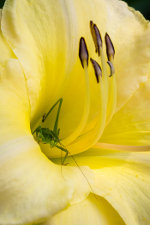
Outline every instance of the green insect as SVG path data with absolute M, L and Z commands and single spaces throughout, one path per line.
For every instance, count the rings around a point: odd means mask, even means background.
M 58 103 L 58 108 L 55 122 L 53 130 L 51 130 L 48 128 L 44 128 L 40 126 L 39 126 L 34 130 L 33 135 L 35 132 L 37 141 L 45 144 L 49 144 L 51 148 L 56 147 L 62 151 L 65 152 L 65 155 L 62 163 L 63 165 L 67 157 L 69 152 L 68 151 L 62 144 L 59 137 L 60 132 L 60 128 L 58 128 L 58 122 L 61 108 L 63 100 L 61 97 L 51 108 L 48 112 L 48 113 L 43 116 L 42 121 L 44 123 L 46 119 L 52 111 L 56 106 Z
M 60 128 L 58 128 L 58 124 L 59 116 L 63 100 L 61 97 L 51 108 L 48 112 L 48 113 L 43 116 L 42 121 L 44 123 L 46 119 L 52 111 L 56 106 L 58 103 L 58 108 L 56 116 L 56 118 L 53 130 L 51 130 L 48 128 L 44 128 L 40 126 L 39 126 L 33 131 L 33 135 L 34 133 L 36 134 L 36 138 L 38 142 L 41 142 L 45 144 L 49 144 L 51 148 L 56 147 L 62 151 L 66 153 L 65 154 L 64 158 L 62 162 L 62 165 L 64 165 L 64 163 L 68 155 L 68 153 L 76 165 L 77 166 L 84 177 L 92 191 L 93 192 L 94 192 L 90 183 L 86 176 L 76 161 L 73 155 L 71 155 L 69 151 L 65 148 L 64 147 L 60 140 L 59 136 L 60 130 Z

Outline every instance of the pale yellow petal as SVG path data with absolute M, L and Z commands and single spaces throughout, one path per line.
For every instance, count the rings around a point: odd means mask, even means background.
M 71 188 L 68 192 L 68 188 L 61 174 L 60 169 L 53 164 L 41 153 L 39 148 L 31 136 L 23 136 L 16 139 L 0 146 L 0 162 L 0 181 L 1 179 L 0 188 L 0 224 L 4 225 L 9 224 L 9 225 L 14 224 L 27 224 L 38 221 L 43 221 L 47 217 L 55 213 L 59 210 L 66 206 L 68 201 L 71 196 Z
M 30 110 L 28 97 L 25 79 L 22 69 L 18 61 L 10 48 L 3 35 L 0 27 L 0 47 L 1 51 L 0 60 L 0 112 L 0 144 L 4 143 L 7 141 L 23 134 L 29 134 L 30 130 L 30 124 L 29 120 L 30 114 Z M 2 11 L 0 9 L 0 22 L 1 20 L 1 15 Z
M 6 66 L 1 68 L 0 73 L 0 128 L 1 126 L 0 133 L 0 144 L 4 143 L 9 140 L 26 134 L 26 135 L 30 134 L 30 110 L 29 101 L 27 93 L 26 84 L 23 72 L 21 67 L 19 63 L 16 59 L 11 59 L 7 62 Z
M 70 57 L 69 51 L 74 51 L 74 46 L 70 48 L 70 36 L 74 35 L 70 32 L 70 27 L 67 26 L 68 24 L 69 17 L 73 17 L 72 13 L 67 9 L 70 7 L 59 1 L 52 1 L 50 5 L 48 0 L 28 1 L 24 0 L 20 2 L 15 0 L 11 1 L 7 0 L 4 4 L 2 24 L 4 34 L 15 53 L 20 60 L 26 74 L 31 104 L 32 116 L 34 115 L 34 120 L 40 115 L 42 115 L 59 97 L 62 84 L 68 75 L 71 61 L 74 59 Z
M 3 50 L 3 54 L 4 58 L 0 58 L 0 121 L 0 204 L 0 225 L 16 225 L 36 223 L 43 221 L 52 215 L 68 205 L 69 202 L 72 203 L 78 202 L 86 198 L 90 191 L 89 185 L 78 169 L 69 167 L 65 168 L 55 165 L 44 156 L 40 149 L 38 144 L 34 140 L 30 130 L 30 107 L 25 76 L 19 61 L 15 59 L 13 54 L 5 40 L 0 33 L 0 45 Z M 87 175 L 91 177 L 90 182 L 92 182 L 92 175 L 88 168 L 83 168 L 87 177 Z
M 90 191 L 90 189 L 85 179 L 77 168 L 73 168 L 69 167 L 65 168 L 61 168 L 61 166 L 57 166 L 51 162 L 44 156 L 36 142 L 33 140 L 32 136 L 21 136 L 0 146 L 0 204 L 0 225 L 26 224 L 45 221 L 49 217 L 65 207 L 69 202 L 72 203 L 79 202 L 85 199 Z M 89 177 L 89 172 L 84 174 Z M 91 178 L 89 182 L 92 182 Z
M 144 153 L 115 152 L 103 150 L 96 148 L 98 149 L 91 149 L 86 152 L 80 154 L 75 158 L 78 165 L 87 165 L 94 169 L 93 170 L 95 174 L 95 184 L 93 187 L 94 192 L 105 199 L 115 208 L 118 213 L 123 219 L 126 225 L 148 225 L 150 222 L 150 166 L 150 152 Z M 71 161 L 67 161 L 71 163 L 72 165 Z
M 109 33 L 116 49 L 115 66 L 117 76 L 118 96 L 118 108 L 120 108 L 129 98 L 138 87 L 140 83 L 147 79 L 148 71 L 149 50 L 150 46 L 148 36 L 148 23 L 140 14 L 129 9 L 126 4 L 121 1 L 113 0 L 86 1 L 82 0 L 72 1 L 66 0 L 64 1 L 52 0 L 50 5 L 48 0 L 29 1 L 25 0 L 7 0 L 4 7 L 2 21 L 2 29 L 5 37 L 22 64 L 26 76 L 31 106 L 32 126 L 39 120 L 61 96 L 64 100 L 59 123 L 61 139 L 65 139 L 73 133 L 77 129 L 76 135 L 69 139 L 75 138 L 73 145 L 69 145 L 69 149 L 74 153 L 82 151 L 92 145 L 97 139 L 101 133 L 95 127 L 99 120 L 97 114 L 100 110 L 98 106 L 99 97 L 93 70 L 91 66 L 89 68 L 91 95 L 90 114 L 87 122 L 80 124 L 84 111 L 85 93 L 84 72 L 80 64 L 78 56 L 79 40 L 81 36 L 85 37 L 91 57 L 96 58 L 94 46 L 90 32 L 89 21 L 92 20 L 97 24 L 101 31 L 103 38 L 106 31 Z M 49 120 L 54 122 L 55 118 L 55 112 Z M 92 136 L 91 132 L 87 133 L 92 128 Z M 56 151 L 58 157 L 60 153 Z M 82 137 L 76 140 L 78 136 Z M 51 155 L 55 154 L 51 151 Z
M 111 2 L 115 9 L 109 11 L 108 18 L 107 22 L 108 22 L 110 26 L 108 31 L 112 32 L 113 34 L 110 33 L 111 37 L 114 35 L 114 44 L 116 52 L 114 61 L 115 65 L 115 69 L 117 78 L 117 110 L 121 108 L 128 100 L 139 86 L 139 84 L 147 80 L 147 76 L 149 76 L 149 68 L 150 56 L 149 51 L 150 45 L 150 41 L 149 37 L 150 33 L 150 28 L 149 21 L 146 21 L 140 12 L 136 11 L 132 8 L 128 8 L 128 11 L 125 10 L 124 3 L 120 1 L 117 5 L 115 0 L 109 0 L 109 4 Z M 121 19 L 121 23 L 115 19 L 115 23 L 111 18 L 114 17 L 117 12 L 119 15 L 119 19 Z
M 127 225 L 146 225 L 150 223 L 150 217 L 149 213 L 150 209 L 150 177 L 149 175 L 150 169 L 149 165 L 146 169 L 144 166 L 134 165 L 130 165 L 122 166 L 114 168 L 109 168 L 95 171 L 96 179 L 96 186 L 97 190 L 96 193 L 102 196 L 110 202 L 124 220 Z
M 148 80 L 148 81 L 140 85 L 138 89 L 125 105 L 115 114 L 112 120 L 106 128 L 99 142 L 112 144 L 123 145 L 134 145 L 139 146 L 150 145 L 150 91 L 150 80 Z
M 121 218 L 120 217 L 117 213 L 106 200 L 97 196 L 93 196 L 92 193 L 87 199 L 79 203 L 69 207 L 52 217 L 53 218 L 47 221 L 48 222 L 41 224 L 44 225 L 93 225 L 91 224 L 98 225 L 125 225 Z
M 61 168 L 61 166 L 56 166 L 46 158 L 33 138 L 30 132 L 30 110 L 24 75 L 19 63 L 16 59 L 12 59 L 7 62 L 7 67 L 1 71 L 0 86 L 0 125 L 2 129 L 0 131 L 0 184 L 0 225 L 26 224 L 43 221 L 48 217 L 66 206 L 70 202 L 77 202 L 82 200 L 87 196 L 90 191 L 90 189 L 88 185 L 78 168 Z M 78 182 L 80 182 L 80 189 L 79 187 Z
M 7 60 L 10 58 L 15 58 L 15 54 L 14 56 L 13 52 L 10 48 L 8 44 L 2 34 L 1 29 L 1 25 L 0 27 L 0 47 L 2 54 L 0 54 L 0 69 L 6 65 L 7 64 Z M 0 9 L 0 20 L 1 22 L 2 13 L 2 9 Z
M 0 224 L 4 225 L 9 224 L 27 224 L 33 221 L 43 220 L 47 216 L 54 213 L 66 205 L 71 195 L 70 191 L 68 191 L 68 186 L 61 176 L 60 170 L 49 161 L 41 152 L 39 147 L 33 138 L 30 132 L 30 110 L 29 103 L 24 75 L 19 63 L 16 59 L 10 59 L 7 63 L 0 71 L 0 128 L 0 185 Z M 58 196 L 58 205 L 55 205 L 55 200 L 56 202 Z M 58 186 L 60 182 L 62 186 Z M 43 191 L 40 191 L 42 187 Z

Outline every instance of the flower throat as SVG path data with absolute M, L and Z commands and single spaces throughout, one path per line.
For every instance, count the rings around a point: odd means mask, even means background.
M 90 29 L 92 37 L 95 47 L 95 52 L 101 60 L 98 62 L 92 58 L 90 58 L 90 61 L 93 67 L 95 75 L 99 90 L 99 100 L 98 102 L 100 110 L 99 118 L 98 122 L 96 126 L 97 133 L 93 142 L 93 145 L 99 139 L 102 134 L 106 124 L 106 121 L 109 122 L 113 116 L 116 106 L 116 82 L 114 66 L 113 64 L 115 52 L 114 47 L 110 38 L 106 32 L 105 36 L 105 40 L 106 52 L 108 61 L 106 62 L 104 54 L 103 44 L 100 32 L 96 24 L 90 21 Z M 86 98 L 84 104 L 84 109 L 82 117 L 79 124 L 75 130 L 66 138 L 61 140 L 59 136 L 60 134 L 60 130 L 58 126 L 59 117 L 63 100 L 64 99 L 60 98 L 43 117 L 40 124 L 43 124 L 54 108 L 58 106 L 57 115 L 56 113 L 56 118 L 53 129 L 46 128 L 41 125 L 36 128 L 33 132 L 35 135 L 36 140 L 40 143 L 45 144 L 49 144 L 51 149 L 52 148 L 56 147 L 66 154 L 65 155 L 62 163 L 63 165 L 67 157 L 70 152 L 68 151 L 68 147 L 64 147 L 75 143 L 79 136 L 82 138 L 84 134 L 80 135 L 87 121 L 89 115 L 90 107 L 90 94 L 89 75 L 88 70 L 89 62 L 89 54 L 85 39 L 84 37 L 81 37 L 79 43 L 79 57 L 85 74 L 86 92 Z M 110 69 L 110 73 L 108 76 L 107 69 L 107 62 Z

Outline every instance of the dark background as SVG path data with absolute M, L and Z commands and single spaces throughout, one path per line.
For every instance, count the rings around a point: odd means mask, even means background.
M 129 5 L 142 12 L 143 15 L 148 19 L 150 19 L 150 0 L 125 0 Z M 0 0 L 0 7 L 2 7 L 4 3 L 5 0 Z

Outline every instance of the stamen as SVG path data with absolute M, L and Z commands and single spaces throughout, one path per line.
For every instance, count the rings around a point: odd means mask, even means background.
M 106 50 L 107 56 L 109 61 L 111 61 L 111 58 L 114 58 L 115 52 L 115 50 L 112 42 L 109 35 L 106 33 L 105 36 Z
M 85 63 L 88 67 L 88 62 L 89 56 L 86 43 L 84 38 L 82 37 L 80 38 L 79 49 L 79 57 L 83 68 L 85 67 Z
M 96 79 L 98 84 L 99 92 L 98 100 L 97 102 L 99 110 L 97 118 L 93 120 L 94 126 L 92 126 L 90 130 L 86 130 L 87 127 L 84 128 L 80 134 L 73 142 L 69 144 L 69 148 L 73 151 L 78 149 L 79 153 L 82 147 L 82 151 L 87 149 L 88 148 L 89 148 L 99 140 L 102 134 L 106 124 L 106 119 L 111 119 L 109 118 L 113 116 L 116 106 L 116 83 L 115 79 L 116 79 L 114 75 L 112 76 L 115 72 L 113 64 L 113 60 L 115 52 L 112 42 L 108 34 L 105 35 L 105 40 L 107 53 L 107 57 L 109 58 L 108 63 L 110 67 L 111 71 L 111 76 L 109 80 L 107 65 L 107 61 L 104 52 L 103 47 L 102 40 L 99 29 L 98 28 L 93 22 L 94 21 L 90 21 L 90 27 L 91 33 L 95 46 L 96 51 L 100 57 L 101 64 L 101 68 L 100 65 L 94 59 L 90 59 L 91 62 L 94 68 Z M 108 92 L 109 89 L 109 94 Z M 109 97 L 109 102 L 108 100 Z
M 107 61 L 108 64 L 110 68 L 110 73 L 109 77 L 110 77 L 115 73 L 115 69 L 113 63 L 109 61 Z
M 76 139 L 80 134 L 84 128 L 87 122 L 89 114 L 90 106 L 90 86 L 89 82 L 88 65 L 88 60 L 89 58 L 87 46 L 84 38 L 82 37 L 80 38 L 79 47 L 79 56 L 81 63 L 82 66 L 84 70 L 85 78 L 85 95 L 84 106 L 83 113 L 79 122 L 79 123 L 72 133 L 66 138 L 62 140 L 64 145 L 68 145 Z
M 94 41 L 99 57 L 101 54 L 100 61 L 101 59 L 102 73 L 102 81 L 100 87 L 100 103 L 99 101 L 100 107 L 100 115 L 97 123 L 97 126 L 94 128 L 97 129 L 97 133 L 95 136 L 95 140 L 93 141 L 97 141 L 100 137 L 103 131 L 105 126 L 107 110 L 108 98 L 108 78 L 107 71 L 106 60 L 104 54 L 103 48 L 101 35 L 99 30 L 96 24 L 90 23 L 92 25 L 91 28 L 92 32 L 90 33 L 95 35 L 91 35 L 97 38 L 95 42 L 93 37 L 93 41 Z
M 95 45 L 96 53 L 98 52 L 99 57 L 100 55 L 100 48 L 102 48 L 102 40 L 100 32 L 96 24 L 94 24 L 91 20 L 90 23 L 90 28 L 92 37 Z
M 106 49 L 107 56 L 109 60 L 108 62 L 107 62 L 110 68 L 109 90 L 108 104 L 107 113 L 107 124 L 108 124 L 114 114 L 115 110 L 116 110 L 117 100 L 117 88 L 115 72 L 114 64 L 114 60 L 115 50 L 112 42 L 108 34 L 106 33 L 105 37 Z
M 96 143 L 99 139 L 104 129 L 106 120 L 107 104 L 108 91 L 107 84 L 107 77 L 104 78 L 103 76 L 107 75 L 105 74 L 104 73 L 102 69 L 101 71 L 101 68 L 98 63 L 94 60 L 92 60 L 92 62 L 95 72 L 95 74 L 98 74 L 98 79 L 99 81 L 100 77 L 102 78 L 100 83 L 98 84 L 99 86 L 99 94 L 98 99 L 99 97 L 98 105 L 99 103 L 99 109 L 98 120 L 94 129 L 95 130 L 95 134 L 93 138 L 93 142 Z M 103 56 L 103 52 L 101 48 L 101 52 Z M 105 69 L 104 70 L 105 72 Z
M 107 125 L 110 122 L 115 112 L 117 103 L 117 90 L 116 77 L 114 73 L 113 76 L 110 77 L 109 84 L 109 95 L 108 102 L 107 117 Z
M 108 84 L 107 85 L 108 81 L 107 74 L 106 63 L 105 58 L 103 50 L 102 40 L 100 32 L 96 24 L 95 24 L 91 21 L 90 20 L 91 35 L 92 33 L 93 40 L 95 44 L 96 48 L 96 52 L 98 52 L 99 57 L 101 54 L 101 63 L 102 67 L 103 79 L 105 83 L 105 87 L 107 93 L 108 90 L 108 86 L 107 88 Z M 106 97 L 106 101 L 107 101 L 107 97 L 105 96 Z
M 100 32 L 97 26 L 95 25 L 97 24 L 94 24 L 94 28 L 93 26 L 95 32 L 97 43 L 97 48 L 98 54 L 100 57 L 100 48 L 102 48 L 102 41 Z
M 101 54 L 101 60 L 102 70 L 98 64 L 94 63 L 95 66 L 94 66 L 96 78 L 98 83 L 99 83 L 100 76 L 101 72 L 102 72 L 103 76 L 102 75 L 102 80 L 101 84 L 97 84 L 99 85 L 99 94 L 98 99 L 99 97 L 98 106 L 99 110 L 97 120 L 95 125 L 94 128 L 85 134 L 83 129 L 77 139 L 75 139 L 71 144 L 70 142 L 69 147 L 73 150 L 79 149 L 79 145 L 80 146 L 82 146 L 82 150 L 86 150 L 87 148 L 91 146 L 98 141 L 104 129 L 106 120 L 107 111 L 108 93 L 108 78 L 107 73 L 106 62 L 103 51 L 103 48 L 101 36 L 97 26 L 91 21 L 90 22 L 90 27 L 93 40 L 95 45 L 96 51 L 100 56 Z M 85 72 L 86 74 L 87 72 L 87 67 L 86 65 Z M 91 134 L 89 139 L 89 133 Z M 82 62 L 84 60 L 81 60 L 81 64 Z M 84 139 L 83 141 L 83 137 L 84 135 Z M 89 110 L 88 113 L 89 115 Z M 87 139 L 86 137 L 87 135 Z
M 100 66 L 96 61 L 91 58 L 90 59 L 90 60 L 92 64 L 94 69 L 97 82 L 98 84 L 100 81 L 100 77 L 102 77 L 102 71 Z
M 107 93 L 105 87 L 105 80 L 101 79 L 101 82 L 99 82 L 101 75 L 102 72 L 100 67 L 98 63 L 95 60 L 91 59 L 90 59 L 92 64 L 94 68 L 95 73 L 98 85 L 98 90 L 99 88 L 98 95 L 98 102 L 97 100 L 98 107 L 97 118 L 92 122 L 94 122 L 94 126 L 91 127 L 93 128 L 85 132 L 85 130 L 83 130 L 75 141 L 70 144 L 68 148 L 69 148 L 73 151 L 75 151 L 78 149 L 79 152 L 81 147 L 82 149 L 82 151 L 87 149 L 88 148 L 89 148 L 98 141 L 102 134 L 105 127 L 106 117 L 107 108 L 107 104 L 106 93 Z

